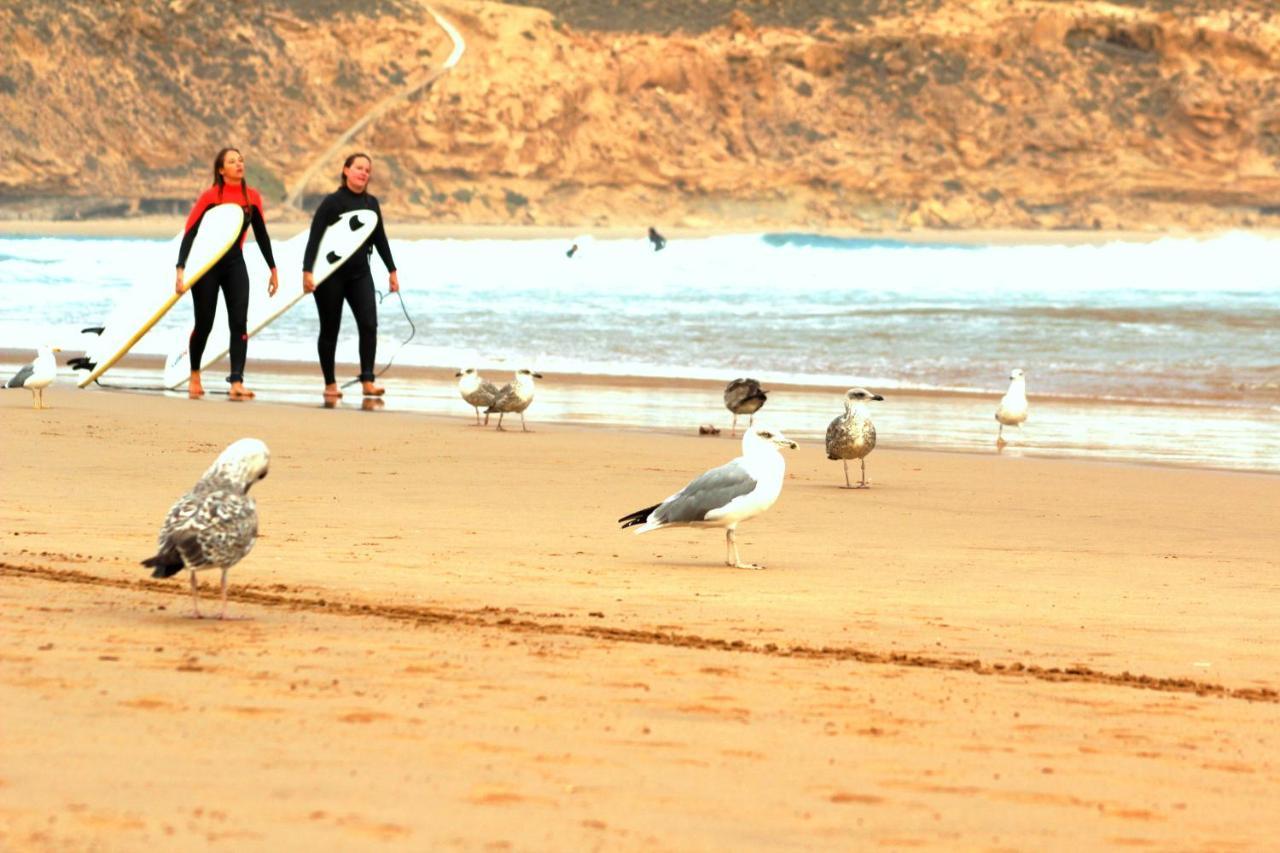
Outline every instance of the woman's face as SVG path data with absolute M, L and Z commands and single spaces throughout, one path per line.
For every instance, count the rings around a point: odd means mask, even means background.
M 344 167 L 343 172 L 347 186 L 352 192 L 359 193 L 365 190 L 371 178 L 372 165 L 369 159 L 362 157 L 357 157 L 352 162 L 350 166 Z
M 244 159 L 238 151 L 231 150 L 224 157 L 219 172 L 227 183 L 238 183 L 242 181 L 245 170 Z

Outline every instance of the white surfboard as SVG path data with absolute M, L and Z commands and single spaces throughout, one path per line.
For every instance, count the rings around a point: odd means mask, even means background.
M 276 257 L 279 287 L 274 297 L 267 297 L 262 287 L 255 285 L 251 290 L 247 322 L 247 336 L 252 338 L 293 307 L 306 295 L 302 286 L 302 260 L 309 232 L 304 231 L 279 246 Z M 377 226 L 378 215 L 370 210 L 359 210 L 342 214 L 322 235 L 313 267 L 313 278 L 318 287 L 349 259 L 362 250 Z M 189 381 L 191 368 L 188 349 L 189 339 L 185 336 L 172 349 L 165 362 L 164 385 L 170 389 L 180 388 Z M 225 310 L 219 310 L 202 358 L 201 371 L 227 355 L 229 351 L 229 334 Z
M 238 204 L 220 204 L 209 208 L 199 222 L 184 271 L 184 290 L 182 294 L 176 293 L 172 285 L 172 271 L 167 281 L 160 276 L 154 285 L 146 284 L 117 305 L 98 336 L 90 340 L 86 346 L 87 374 L 77 383 L 82 389 L 100 377 L 126 354 L 232 246 L 239 237 L 244 225 L 244 211 Z M 182 240 L 180 235 L 174 241 L 175 250 Z

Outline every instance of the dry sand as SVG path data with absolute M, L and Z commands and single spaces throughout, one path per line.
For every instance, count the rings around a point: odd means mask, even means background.
M 33 412 L 25 391 L 0 395 L 0 850 L 307 849 L 726 850 L 927 847 L 946 849 L 1273 848 L 1280 829 L 1275 802 L 1280 778 L 1280 563 L 1275 554 L 1280 477 L 990 456 L 878 450 L 869 461 L 872 490 L 844 491 L 839 467 L 811 443 L 788 455 L 789 477 L 777 506 L 738 531 L 744 558 L 768 565 L 758 572 L 725 568 L 720 531 L 619 532 L 614 519 L 673 492 L 693 475 L 736 454 L 737 444 L 721 438 L 549 427 L 527 434 L 476 429 L 460 400 L 458 418 L 163 398 L 57 386 L 46 397 L 55 408 Z M 256 489 L 263 537 L 231 577 L 233 621 L 191 620 L 185 578 L 151 582 L 142 566 L 164 513 L 228 442 L 251 434 L 273 448 L 272 474 Z

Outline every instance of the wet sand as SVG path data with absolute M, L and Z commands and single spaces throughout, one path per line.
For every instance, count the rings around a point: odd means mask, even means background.
M 22 850 L 395 848 L 642 849 L 1061 848 L 1144 845 L 1175 849 L 1267 848 L 1280 828 L 1271 805 L 1280 775 L 1280 562 L 1274 550 L 1277 476 L 878 448 L 868 463 L 873 489 L 852 492 L 815 442 L 788 454 L 789 476 L 777 506 L 738 531 L 744 558 L 768 565 L 760 573 L 726 568 L 720 531 L 619 532 L 615 518 L 661 498 L 738 451 L 728 438 L 537 425 L 531 434 L 475 429 L 469 419 L 82 391 L 59 384 L 38 413 L 25 393 L 0 393 L 0 611 L 0 848 Z M 231 576 L 233 621 L 192 620 L 184 578 L 152 582 L 142 567 L 164 513 L 228 442 L 250 434 L 273 448 L 272 474 L 257 488 L 263 538 Z M 204 577 L 207 610 L 217 587 Z

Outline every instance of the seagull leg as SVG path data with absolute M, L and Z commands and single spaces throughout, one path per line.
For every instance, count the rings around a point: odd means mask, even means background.
M 198 590 L 196 572 L 193 570 L 190 571 L 190 585 L 193 599 L 194 617 L 198 619 L 203 618 L 199 610 L 198 597 Z
M 757 569 L 764 569 L 761 565 L 749 563 L 743 563 L 740 558 L 736 542 L 735 532 L 733 528 L 727 528 L 727 541 L 732 550 L 733 562 L 729 564 L 736 568 Z
M 503 418 L 505 413 L 501 412 L 499 414 L 499 420 L 495 428 L 499 431 L 506 431 L 502 425 Z
M 846 480 L 846 488 L 852 488 L 848 470 L 848 459 L 843 460 L 844 472 Z
M 41 408 L 38 404 L 38 389 L 32 389 L 32 394 L 33 410 Z
M 481 419 L 479 410 L 477 405 L 476 407 L 472 407 L 475 409 L 476 423 L 475 425 L 481 425 Z
M 737 413 L 733 413 L 733 419 L 731 429 L 731 437 L 736 436 L 736 425 Z
M 866 478 L 865 461 L 865 456 L 861 460 L 861 481 L 858 488 L 868 488 L 869 484 Z
M 519 414 L 521 419 L 522 429 L 523 432 L 528 432 L 527 428 L 525 425 L 525 419 L 522 410 Z

